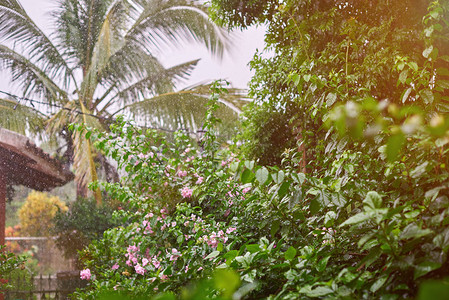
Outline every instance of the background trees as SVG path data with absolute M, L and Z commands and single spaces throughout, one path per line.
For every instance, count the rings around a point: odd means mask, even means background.
M 448 53 L 448 42 L 444 35 L 448 30 L 441 10 L 432 12 L 438 20 L 426 17 L 428 8 L 447 4 L 429 1 L 307 1 L 298 0 L 282 1 L 217 1 L 212 1 L 212 14 L 216 20 L 229 26 L 243 28 L 255 23 L 265 23 L 268 27 L 266 38 L 266 47 L 274 52 L 273 56 L 267 58 L 259 52 L 251 64 L 256 73 L 251 82 L 250 94 L 255 100 L 244 113 L 248 117 L 243 138 L 250 142 L 244 144 L 244 148 L 250 157 L 257 157 L 265 164 L 279 164 L 281 153 L 297 141 L 307 150 L 306 160 L 313 163 L 318 151 L 324 150 L 328 144 L 325 139 L 333 144 L 335 140 L 323 127 L 323 116 L 337 105 L 350 101 L 359 102 L 369 97 L 378 102 L 385 101 L 399 105 L 403 103 L 418 105 L 429 114 L 447 109 L 447 90 L 432 89 L 429 76 L 436 71 L 440 80 L 447 80 L 443 70 L 449 66 L 444 58 Z M 423 66 L 427 64 L 431 70 L 419 78 L 417 66 Z M 284 142 L 280 142 L 278 131 L 286 130 Z M 269 122 L 270 118 L 278 119 L 278 126 L 272 126 Z M 359 129 L 355 129 L 358 136 L 364 135 Z M 435 47 L 429 49 L 431 42 Z M 406 66 L 411 63 L 412 69 Z
M 89 142 L 82 136 L 69 134 L 66 127 L 70 122 L 85 123 L 92 127 L 106 129 L 111 119 L 118 113 L 139 117 L 136 121 L 146 121 L 147 126 L 162 125 L 168 129 L 188 126 L 193 129 L 202 125 L 198 123 L 198 114 L 205 100 L 201 103 L 203 88 L 175 92 L 175 84 L 188 76 L 198 61 L 192 61 L 166 69 L 154 55 L 155 50 L 164 47 L 179 47 L 184 42 L 198 42 L 220 57 L 229 45 L 229 39 L 224 30 L 209 21 L 205 8 L 197 3 L 183 0 L 113 1 L 86 1 L 58 0 L 58 8 L 50 14 L 54 21 L 55 30 L 49 37 L 34 23 L 17 0 L 1 0 L 0 5 L 0 33 L 3 39 L 0 49 L 0 60 L 2 68 L 11 71 L 13 81 L 19 84 L 25 97 L 38 97 L 51 107 L 41 106 L 37 110 L 48 111 L 47 129 L 53 133 L 63 132 L 68 143 L 67 149 L 74 152 L 69 155 L 73 161 L 80 194 L 86 194 L 86 184 L 96 179 L 93 154 Z M 11 103 L 4 101 L 3 111 L 17 113 L 11 109 Z M 10 117 L 8 122 L 2 121 L 2 125 L 13 125 L 14 121 Z M 36 105 L 32 101 L 18 104 Z

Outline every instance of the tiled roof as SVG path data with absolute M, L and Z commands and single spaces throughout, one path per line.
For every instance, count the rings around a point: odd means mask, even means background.
M 24 136 L 0 127 L 0 171 L 7 176 L 8 184 L 20 184 L 41 191 L 50 190 L 56 187 L 61 186 L 72 180 L 74 176 L 60 161 L 52 157 Z

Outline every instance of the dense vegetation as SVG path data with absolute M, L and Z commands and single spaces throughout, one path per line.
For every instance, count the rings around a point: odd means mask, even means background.
M 79 276 L 90 283 L 88 288 L 76 293 L 76 299 L 149 299 L 301 299 L 316 298 L 339 299 L 393 299 L 408 298 L 429 299 L 433 289 L 445 298 L 449 289 L 449 199 L 447 146 L 449 142 L 448 96 L 449 82 L 448 24 L 449 4 L 445 1 L 367 1 L 309 0 L 263 1 L 212 0 L 212 15 L 218 23 L 242 28 L 263 22 L 269 27 L 265 42 L 275 55 L 256 54 L 251 64 L 255 71 L 249 92 L 255 101 L 247 107 L 238 146 L 222 147 L 216 137 L 218 99 L 226 90 L 214 84 L 204 123 L 205 136 L 198 142 L 179 132 L 171 140 L 157 131 L 140 128 L 120 119 L 105 133 L 83 125 L 71 126 L 76 133 L 92 140 L 99 151 L 116 162 L 126 174 L 119 183 L 93 183 L 92 188 L 99 187 L 113 199 L 121 202 L 126 209 L 116 210 L 113 218 L 122 225 L 106 231 L 101 239 L 93 241 L 80 255 L 86 265 Z

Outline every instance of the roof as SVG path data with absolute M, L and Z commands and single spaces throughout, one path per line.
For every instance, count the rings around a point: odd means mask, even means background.
M 24 136 L 6 129 L 0 127 L 0 169 L 7 179 L 8 184 L 15 185 L 23 185 L 39 191 L 47 191 L 59 186 L 65 185 L 74 178 L 74 174 L 58 160 L 51 157 L 27 138 Z

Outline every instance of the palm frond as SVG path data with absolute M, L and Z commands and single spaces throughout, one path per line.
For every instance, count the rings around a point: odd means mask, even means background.
M 9 41 L 19 45 L 26 51 L 30 60 L 40 65 L 42 70 L 48 74 L 51 78 L 62 78 L 62 82 L 67 88 L 71 77 L 73 78 L 72 71 L 54 44 L 33 21 L 27 14 L 18 1 L 14 0 L 0 0 L 0 35 L 4 41 Z
M 149 1 L 138 1 L 142 7 L 142 12 L 136 22 L 130 29 L 125 38 L 132 47 L 141 47 L 151 52 L 155 49 L 160 49 L 162 45 L 171 46 L 180 46 L 185 42 L 197 42 L 205 45 L 211 52 L 221 58 L 224 51 L 231 43 L 229 36 L 224 29 L 216 25 L 208 19 L 208 15 L 203 6 L 192 1 L 178 0 L 151 0 Z
M 197 64 L 199 60 L 194 60 L 170 68 L 151 73 L 146 77 L 118 91 L 112 98 L 118 100 L 125 105 L 133 102 L 137 102 L 152 95 L 167 93 L 173 90 L 175 81 L 184 79 L 189 76 L 191 72 Z
M 162 94 L 149 99 L 127 105 L 114 114 L 121 113 L 127 114 L 133 118 L 138 124 L 145 126 L 165 128 L 171 130 L 176 130 L 182 128 L 195 131 L 201 128 L 205 114 L 210 92 L 206 85 L 201 85 L 194 89 Z M 219 101 L 221 105 L 216 114 L 218 118 L 222 120 L 221 132 L 227 132 L 232 131 L 236 128 L 240 110 L 230 102 L 224 98 Z M 230 92 L 231 98 L 235 97 Z
M 48 132 L 59 132 L 69 123 L 85 124 L 89 127 L 104 130 L 103 126 L 98 119 L 90 115 L 83 114 L 79 113 L 82 112 L 79 101 L 70 101 L 63 107 L 66 109 L 61 109 L 46 122 Z M 76 131 L 72 133 L 74 149 L 73 166 L 75 174 L 75 181 L 81 185 L 85 186 L 92 181 L 91 162 L 86 154 L 93 149 L 82 133 Z M 86 113 L 91 114 L 88 110 Z
M 47 117 L 35 109 L 19 103 L 15 100 L 8 99 L 4 99 L 0 98 L 0 127 L 17 132 L 23 135 L 29 134 L 30 133 L 34 135 L 39 136 L 43 134 L 44 130 L 44 124 L 47 118 Z
M 28 59 L 16 52 L 6 46 L 0 45 L 0 69 L 9 69 L 12 75 L 12 81 L 17 82 L 21 85 L 24 97 L 32 94 L 41 96 L 46 98 L 48 102 L 58 101 L 62 101 L 63 99 L 67 99 L 67 95 L 65 91 L 60 88 L 52 79 L 48 77 L 46 73 Z
M 102 29 L 102 26 L 112 4 L 113 0 L 91 1 L 84 0 L 80 1 L 76 0 L 58 0 L 58 9 L 51 14 L 55 19 L 55 23 L 57 30 L 54 34 L 60 48 L 65 50 L 64 56 L 71 60 L 76 65 L 82 69 L 84 73 L 89 69 L 95 45 Z

